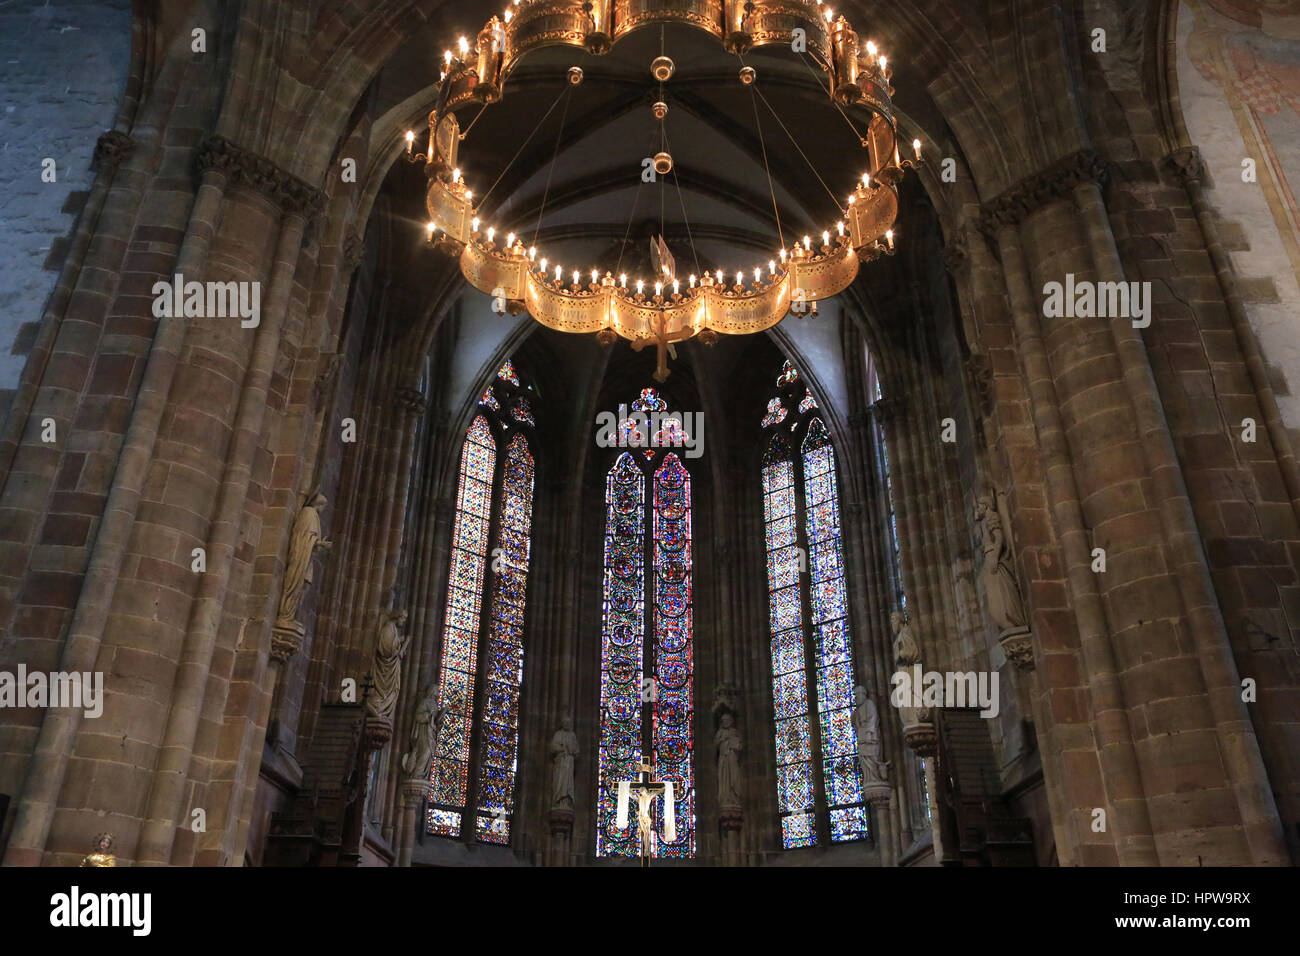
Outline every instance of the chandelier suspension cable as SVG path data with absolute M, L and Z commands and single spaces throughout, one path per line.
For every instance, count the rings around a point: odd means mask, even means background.
M 677 193 L 686 231 L 697 273 L 703 272 L 698 255 L 698 251 L 695 244 L 683 195 L 675 165 L 672 174 L 674 185 Z M 665 149 L 671 152 L 671 147 L 667 140 L 665 130 Z
M 487 104 L 485 103 L 480 109 L 468 126 L 464 130 L 459 133 L 459 139 L 462 141 L 466 139 L 472 129 L 487 109 Z
M 522 141 L 517 151 L 503 169 L 501 173 L 479 201 L 479 208 L 485 208 L 487 199 L 501 182 L 512 167 L 528 144 L 561 100 L 570 90 L 572 86 L 566 85 L 561 91 L 527 137 Z
M 625 233 L 619 249 L 619 256 L 612 274 L 619 275 L 628 240 L 638 204 L 640 193 L 645 183 L 644 177 L 638 176 L 638 184 L 625 228 Z M 650 137 L 650 145 L 653 149 L 654 136 L 653 131 Z
M 751 94 L 751 102 L 754 112 L 756 129 L 760 142 L 764 168 L 766 174 L 777 228 L 780 247 L 784 250 L 785 244 L 783 230 L 766 148 L 765 139 L 762 128 L 760 115 L 757 106 L 756 92 L 754 84 L 750 82 L 749 87 Z M 738 57 L 744 67 L 743 57 Z
M 835 99 L 830 86 L 823 86 L 821 79 L 811 63 L 807 53 L 800 53 L 799 58 L 813 78 L 820 90 L 826 92 L 831 102 L 844 119 L 855 136 L 864 147 L 867 145 L 867 140 L 858 130 L 840 103 Z
M 814 165 L 765 96 L 757 88 L 757 84 L 753 84 L 749 87 L 763 103 L 786 134 L 791 143 L 799 153 L 830 198 L 837 213 L 842 209 L 841 203 L 834 192 L 829 188 Z
M 563 132 L 567 118 L 567 114 L 572 97 L 567 97 L 558 128 L 552 158 L 548 168 L 547 176 L 543 194 L 533 235 L 533 241 L 535 245 L 549 197 L 549 191 L 553 176 L 556 161 L 561 144 Z M 566 88 L 566 93 L 574 87 L 570 86 Z

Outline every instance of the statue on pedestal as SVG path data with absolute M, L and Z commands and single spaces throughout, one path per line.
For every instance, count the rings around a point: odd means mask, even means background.
M 315 493 L 306 502 L 296 517 L 291 531 L 288 558 L 275 624 L 276 628 L 301 631 L 303 626 L 297 622 L 297 615 L 307 587 L 313 580 L 312 562 L 316 549 L 329 550 L 333 543 L 322 537 L 320 511 L 328 501 L 323 494 Z
M 977 504 L 975 518 L 980 523 L 982 562 L 980 579 L 988 613 L 1001 634 L 1026 631 L 1027 619 L 1022 598 L 1011 563 L 1011 556 L 1006 537 L 1005 495 L 994 489 L 991 497 L 982 495 Z
M 398 698 L 401 676 L 401 662 L 410 644 L 410 638 L 401 634 L 398 627 L 407 621 L 407 610 L 381 612 L 371 669 L 371 686 L 366 697 L 367 716 L 390 726 Z
M 551 796 L 553 809 L 572 809 L 574 805 L 575 784 L 574 779 L 575 758 L 579 753 L 578 740 L 573 730 L 572 719 L 567 715 L 562 719 L 560 727 L 552 736 L 549 749 L 552 762 Z
M 730 713 L 723 713 L 720 727 L 715 736 L 715 745 L 717 749 L 718 789 L 719 805 L 724 808 L 738 808 L 742 806 L 741 781 L 741 773 L 739 763 L 739 755 L 742 749 L 741 735 L 736 727 L 734 716 Z
M 412 724 L 409 740 L 409 750 L 401 757 L 401 766 L 408 779 L 427 781 L 430 775 L 430 765 L 437 735 L 444 711 L 438 703 L 441 685 L 434 683 L 427 687 L 421 696 Z
M 882 745 L 879 729 L 879 716 L 877 706 L 863 686 L 859 685 L 854 688 L 853 695 L 855 706 L 853 714 L 854 725 L 857 737 L 859 765 L 861 769 L 864 787 L 886 783 L 888 779 L 888 761 L 882 760 Z
M 890 616 L 891 627 L 895 635 L 893 642 L 893 651 L 896 667 L 908 667 L 920 661 L 921 655 L 919 646 L 911 632 L 910 627 L 901 611 L 894 611 Z

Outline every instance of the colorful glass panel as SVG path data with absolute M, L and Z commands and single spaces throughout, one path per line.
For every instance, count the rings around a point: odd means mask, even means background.
M 780 423 L 787 418 L 788 414 L 780 398 L 774 398 L 767 404 L 767 411 L 761 423 L 761 427 L 766 428 Z
M 857 757 L 857 740 L 852 718 L 853 674 L 849 640 L 835 458 L 831 439 L 821 418 L 811 418 L 802 448 L 805 510 L 809 558 L 812 641 L 822 758 L 822 783 L 831 822 L 830 839 L 835 842 L 863 839 L 868 835 Z
M 631 407 L 635 411 L 645 412 L 656 411 L 668 411 L 668 403 L 658 393 L 656 389 L 650 387 L 642 390 L 638 398 L 634 400 Z
M 778 387 L 784 387 L 798 381 L 800 377 L 798 370 L 790 360 L 785 361 L 779 374 L 776 383 Z
M 507 359 L 497 372 L 497 377 L 502 380 L 506 381 L 517 387 L 521 385 L 511 360 Z
M 480 611 L 496 455 L 495 443 L 487 419 L 480 414 L 473 420 L 463 444 L 452 544 L 440 671 L 440 704 L 446 710 L 435 744 L 431 773 L 430 809 L 428 823 L 429 832 L 452 837 L 461 835 L 461 815 L 445 808 L 464 808 L 467 798 L 470 734 L 473 716 L 473 693 Z
M 653 525 L 654 608 L 654 684 L 652 738 L 653 762 L 658 779 L 674 783 L 676 842 L 669 844 L 663 838 L 662 802 L 654 803 L 655 832 L 651 851 L 655 857 L 692 858 L 695 847 L 695 796 L 692 753 L 693 669 L 691 521 L 691 478 L 676 454 L 668 453 L 654 476 Z
M 514 404 L 511 409 L 511 415 L 518 421 L 533 426 L 536 424 L 534 418 L 531 405 L 525 398 L 519 398 Z
M 487 407 L 499 412 L 500 404 L 492 387 L 490 385 L 479 400 L 479 404 Z
M 625 453 L 618 458 L 607 476 L 601 671 L 597 855 L 637 855 L 636 826 L 620 830 L 616 826 L 617 783 L 635 778 L 642 751 L 642 719 L 645 580 L 645 477 L 632 455 Z
M 806 393 L 804 397 L 800 402 L 797 410 L 802 414 L 819 407 L 810 389 L 806 389 Z
M 487 842 L 509 844 L 517 769 L 519 698 L 523 661 L 523 633 L 527 580 L 529 571 L 532 506 L 535 467 L 526 439 L 517 434 L 507 448 L 500 499 L 500 525 L 494 572 L 489 634 L 484 656 L 484 709 L 478 728 L 479 766 L 477 796 L 478 811 L 476 824 L 478 839 Z

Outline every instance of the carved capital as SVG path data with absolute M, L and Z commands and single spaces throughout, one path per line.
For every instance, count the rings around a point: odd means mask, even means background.
M 363 260 L 365 255 L 365 243 L 363 238 L 356 233 L 350 231 L 344 241 L 341 260 L 344 271 L 349 274 L 356 270 Z
M 571 809 L 555 808 L 550 811 L 548 819 L 551 835 L 556 836 L 571 836 L 575 816 L 575 812 Z
M 904 408 L 904 402 L 900 397 L 894 396 L 880 398 L 870 406 L 871 413 L 882 426 L 887 428 L 901 419 Z
M 1064 157 L 1043 170 L 1026 178 L 985 204 L 976 225 L 991 241 L 996 242 L 998 234 L 1004 227 L 1017 225 L 1033 212 L 1054 201 L 1068 197 L 1076 186 L 1086 183 L 1104 184 L 1108 175 L 1107 164 L 1095 150 L 1085 149 Z
M 244 149 L 224 137 L 213 135 L 203 142 L 197 153 L 196 168 L 200 176 L 212 169 L 224 174 L 229 184 L 253 189 L 269 197 L 287 214 L 296 214 L 308 219 L 314 218 L 324 207 L 325 197 L 323 192 L 281 168 L 269 159 Z
M 273 627 L 271 644 L 270 657 L 284 665 L 301 649 L 305 627 L 296 621 L 277 621 Z
M 395 389 L 394 400 L 403 411 L 411 415 L 418 415 L 423 412 L 425 405 L 425 396 L 417 389 L 405 386 L 400 386 Z
M 113 130 L 101 134 L 97 141 L 93 156 L 93 161 L 100 169 L 109 169 L 114 167 L 123 159 L 131 153 L 134 148 L 135 144 L 131 137 L 124 133 Z
M 964 229 L 955 233 L 952 239 L 945 244 L 943 252 L 943 259 L 948 272 L 954 277 L 959 277 L 965 270 L 969 262 L 969 253 L 966 234 Z
M 928 721 L 924 721 L 904 726 L 903 731 L 904 743 L 922 757 L 933 757 L 937 752 L 937 732 L 934 724 Z
M 988 356 L 984 354 L 972 353 L 966 359 L 965 370 L 969 387 L 978 412 L 982 417 L 987 418 L 992 414 L 994 403 L 994 380 L 993 371 Z
M 1028 627 L 1007 630 L 999 635 L 999 643 L 1006 657 L 1021 671 L 1034 670 L 1034 655 L 1032 633 Z
M 1187 187 L 1198 183 L 1204 185 L 1206 177 L 1206 167 L 1198 146 L 1179 148 L 1168 155 L 1164 162 Z

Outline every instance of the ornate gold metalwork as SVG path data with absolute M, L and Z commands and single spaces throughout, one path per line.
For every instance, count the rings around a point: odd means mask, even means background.
M 511 313 L 525 309 L 540 323 L 563 332 L 597 333 L 603 343 L 622 336 L 638 349 L 652 345 L 660 352 L 657 378 L 667 374 L 665 352 L 670 344 L 700 335 L 711 342 L 719 334 L 750 334 L 772 327 L 793 311 L 816 313 L 815 301 L 837 295 L 853 281 L 862 262 L 893 251 L 892 227 L 898 211 L 897 185 L 911 162 L 899 162 L 889 69 L 842 16 L 829 23 L 823 6 L 802 0 L 530 0 L 511 7 L 508 22 L 493 16 L 474 40 L 459 44 L 459 56 L 448 51 L 437 107 L 430 116 L 427 207 L 440 249 L 459 250 L 461 270 L 473 287 L 505 301 Z M 863 140 L 870 182 L 854 191 L 836 235 L 823 243 L 796 246 L 777 270 L 770 269 L 748 286 L 732 286 L 705 275 L 692 288 L 639 293 L 621 286 L 609 275 L 596 279 L 544 274 L 520 243 L 503 249 L 480 231 L 468 190 L 455 173 L 459 130 L 451 111 L 469 102 L 494 103 L 503 96 L 507 78 L 524 55 L 543 47 L 565 44 L 601 56 L 623 37 L 644 26 L 668 22 L 693 26 L 719 38 L 725 49 L 739 54 L 759 45 L 805 43 L 804 50 L 828 75 L 830 96 L 839 104 L 863 106 L 872 112 Z

